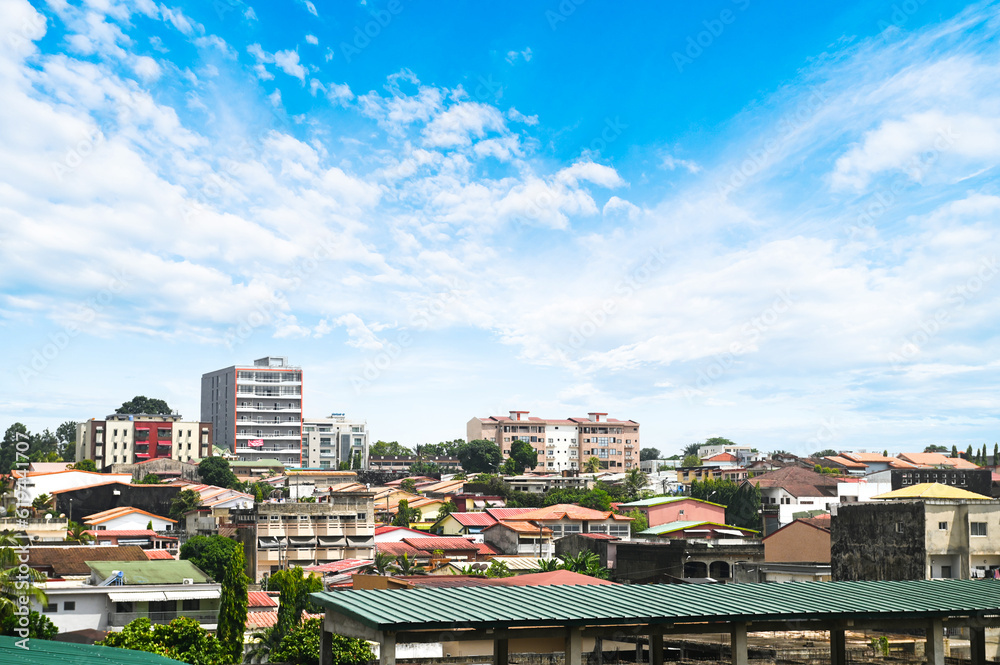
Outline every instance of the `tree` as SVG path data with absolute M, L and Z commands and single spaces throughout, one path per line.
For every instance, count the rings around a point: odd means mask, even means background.
M 374 571 L 377 575 L 384 576 L 391 572 L 390 567 L 395 560 L 394 556 L 387 552 L 380 551 L 375 553 L 372 565 L 365 571 Z
M 954 458 L 959 458 L 959 453 L 956 445 L 953 444 L 951 452 L 951 457 Z
M 611 498 L 606 490 L 599 488 L 594 488 L 588 492 L 584 498 L 579 503 L 581 506 L 595 510 L 602 511 L 610 511 Z
M 538 464 L 538 452 L 531 446 L 529 442 L 518 439 L 511 444 L 509 459 L 514 460 L 515 475 L 519 475 L 524 473 L 525 469 L 532 469 Z
M 400 489 L 405 492 L 412 494 L 417 494 L 416 481 L 412 478 L 406 478 L 401 481 L 400 485 Z
M 31 609 L 27 618 L 27 626 L 20 625 L 19 621 L 23 618 L 12 613 L 5 615 L 0 620 L 0 634 L 10 636 L 18 636 L 22 634 L 16 630 L 28 628 L 28 639 L 36 639 L 51 640 L 58 632 L 57 628 L 48 617 Z
M 58 442 L 58 452 L 64 461 L 75 461 L 75 450 L 77 427 L 77 421 L 65 421 L 56 428 L 55 436 Z
M 309 619 L 293 630 L 283 636 L 279 644 L 273 651 L 269 659 L 272 662 L 285 662 L 300 665 L 318 665 L 322 619 Z M 349 638 L 336 634 L 332 634 L 332 665 L 361 665 L 374 661 L 375 657 L 368 642 L 359 639 Z
M 585 472 L 590 473 L 597 473 L 600 469 L 600 460 L 595 456 L 590 456 L 584 464 L 583 468 Z
M 179 557 L 183 560 L 188 560 L 214 580 L 222 582 L 234 550 L 242 548 L 240 544 L 228 537 L 216 535 L 208 536 L 199 535 L 191 538 L 181 546 Z
M 418 460 L 411 465 L 410 472 L 415 475 L 426 475 L 437 474 L 441 472 L 440 468 L 436 463 L 423 461 L 424 460 Z
M 403 575 L 418 575 L 425 574 L 426 570 L 422 566 L 418 566 L 415 562 L 415 559 L 410 557 L 406 552 L 397 556 L 395 562 L 394 567 Z
M 206 484 L 224 488 L 233 488 L 237 486 L 239 482 L 235 475 L 232 471 L 227 460 L 222 457 L 214 456 L 202 459 L 198 465 L 198 472 L 201 477 L 202 481 Z
M 746 482 L 739 486 L 728 501 L 726 511 L 726 522 L 731 525 L 761 531 L 761 494 L 759 483 L 753 484 Z
M 388 442 L 379 440 L 370 446 L 370 456 L 383 457 L 391 456 L 404 457 L 412 457 L 414 454 L 412 450 L 403 446 L 396 441 Z
M 155 415 L 170 415 L 172 411 L 166 402 L 162 399 L 150 398 L 143 396 L 135 396 L 134 398 L 122 404 L 116 411 L 117 414 L 127 414 L 136 415 L 140 414 Z
M 518 475 L 516 462 L 511 458 L 509 457 L 504 460 L 499 469 L 499 473 L 504 476 L 513 476 Z
M 187 513 L 201 505 L 201 495 L 193 490 L 184 489 L 172 500 L 169 515 L 173 519 L 178 520 L 182 520 Z
M 485 577 L 490 578 L 503 578 L 512 577 L 516 574 L 511 571 L 505 562 L 494 559 L 486 571 Z
M 19 422 L 9 426 L 4 435 L 2 447 L 0 445 L 0 475 L 9 474 L 18 460 L 18 453 L 26 455 L 30 449 L 30 436 L 26 426 Z
M 947 454 L 950 450 L 945 446 L 933 444 L 926 446 L 923 452 L 926 453 L 942 453 Z M 954 451 L 957 453 L 957 450 Z
M 726 438 L 720 437 L 714 437 L 706 439 L 702 446 L 728 446 L 732 447 L 737 445 L 732 441 Z
M 72 465 L 72 469 L 83 471 L 95 472 L 99 472 L 94 461 L 90 459 L 85 459 L 79 461 Z
M 65 538 L 65 542 L 85 544 L 94 540 L 94 536 L 86 532 L 88 531 L 86 526 L 76 522 L 68 521 L 68 527 L 67 534 Z
M 32 436 L 30 440 L 30 451 L 28 457 L 30 461 L 37 462 L 51 462 L 58 461 L 59 457 L 59 442 L 55 434 L 46 428 L 43 432 Z
M 396 514 L 391 523 L 394 526 L 401 526 L 408 527 L 410 523 L 420 521 L 422 517 L 421 511 L 417 508 L 410 508 L 407 500 L 403 499 L 399 501 Z
M 35 498 L 32 502 L 32 508 L 39 512 L 44 512 L 48 510 L 52 501 L 52 497 L 48 493 L 44 493 L 35 497 Z
M 449 499 L 443 503 L 439 509 L 437 516 L 437 520 L 441 520 L 457 510 L 457 507 L 455 503 Z
M 642 532 L 649 528 L 648 517 L 642 511 L 635 507 L 633 510 L 623 514 L 631 518 L 631 533 L 634 534 Z
M 595 552 L 587 550 L 583 550 L 574 555 L 565 555 L 558 557 L 562 559 L 564 568 L 571 571 L 587 575 L 601 579 L 608 579 L 610 572 L 608 569 L 600 565 L 600 558 Z
M 699 450 L 704 444 L 698 442 L 694 442 L 689 444 L 682 449 L 681 456 L 682 458 L 691 455 L 697 455 Z
M 701 466 L 701 459 L 696 455 L 686 455 L 682 462 L 682 467 L 694 467 Z
M 477 439 L 457 447 L 455 452 L 464 470 L 468 473 L 495 473 L 502 460 L 502 454 L 499 447 L 492 441 Z
M 660 459 L 661 453 L 659 449 L 651 447 L 646 448 L 641 448 L 639 457 L 640 461 L 644 461 L 651 460 Z
M 817 459 L 826 457 L 837 456 L 839 455 L 839 452 L 833 449 L 823 449 L 825 450 L 818 451 L 812 454 L 812 457 Z
M 972 461 L 973 453 L 971 443 L 967 448 L 966 454 L 965 455 L 965 459 L 969 461 Z
M 993 465 L 995 466 L 999 464 L 998 458 L 1000 458 L 1000 445 L 995 442 L 994 450 L 993 455 Z
M 286 630 L 292 625 L 299 625 L 303 612 L 315 613 L 323 610 L 311 600 L 310 594 L 323 591 L 322 579 L 314 573 L 307 574 L 299 565 L 287 570 L 280 570 L 272 574 L 267 583 L 268 590 L 280 592 L 279 603 L 279 624 L 281 619 L 285 619 L 283 626 Z M 282 607 L 287 613 L 285 617 L 281 617 Z
M 638 499 L 643 490 L 647 487 L 649 480 L 647 474 L 642 471 L 637 466 L 626 471 L 624 482 L 624 490 L 629 500 Z
M 34 568 L 28 568 L 25 574 L 19 567 L 23 564 L 14 548 L 21 545 L 20 539 L 10 531 L 0 532 L 0 616 L 12 615 L 15 610 L 25 604 L 25 597 L 44 607 L 48 603 L 47 596 L 43 589 L 38 585 L 45 582 L 47 578 L 46 574 Z
M 159 625 L 153 626 L 148 618 L 139 618 L 126 625 L 121 631 L 109 633 L 98 645 L 140 651 L 157 654 L 193 665 L 230 665 L 233 661 L 218 639 L 200 626 L 196 620 L 186 617 L 175 618 L 169 625 Z
M 162 484 L 162 482 L 158 475 L 149 473 L 145 475 L 139 482 L 138 484 L 146 485 L 149 484 Z
M 232 662 L 241 662 L 243 654 L 243 640 L 248 610 L 248 579 L 245 573 L 245 557 L 242 547 L 236 547 L 232 552 L 222 578 L 222 591 L 216 636 L 224 650 L 229 656 Z

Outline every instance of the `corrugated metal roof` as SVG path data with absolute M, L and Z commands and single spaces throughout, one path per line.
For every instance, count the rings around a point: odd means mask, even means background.
M 640 535 L 660 535 L 673 532 L 687 530 L 703 526 L 713 529 L 719 529 L 731 531 L 737 531 L 740 533 L 749 533 L 754 534 L 759 532 L 750 529 L 746 529 L 711 521 L 674 521 L 652 527 L 641 532 Z
M 1000 580 L 916 580 L 912 581 L 841 582 L 790 582 L 779 584 L 708 585 L 664 585 L 500 587 L 394 590 L 357 590 L 315 593 L 310 596 L 323 607 L 379 630 L 435 630 L 457 625 L 477 629 L 499 627 L 658 624 L 686 621 L 757 621 L 802 619 L 879 618 L 903 618 L 994 615 L 1000 612 Z
M 180 661 L 145 652 L 117 648 L 35 639 L 28 641 L 29 649 L 23 649 L 15 645 L 20 639 L 16 637 L 0 636 L 0 663 L 18 663 L 18 665 L 65 665 L 68 661 L 78 665 L 183 665 Z
M 976 493 L 963 489 L 939 483 L 919 483 L 875 496 L 874 499 L 930 498 L 935 499 L 961 499 L 970 500 L 993 501 L 991 497 Z

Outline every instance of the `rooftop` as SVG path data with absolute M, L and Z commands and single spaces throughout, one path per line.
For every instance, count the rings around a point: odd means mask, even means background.
M 508 521 L 517 521 L 540 520 L 544 521 L 565 519 L 587 521 L 603 521 L 609 519 L 627 521 L 632 518 L 616 514 L 610 511 L 599 511 L 573 504 L 556 504 L 551 506 L 535 509 L 505 518 Z
M 125 583 L 129 585 L 168 584 L 182 584 L 185 579 L 191 579 L 197 584 L 210 583 L 208 576 L 189 561 L 185 560 L 168 561 L 164 560 L 150 561 L 143 556 L 143 561 L 116 562 L 102 561 L 88 561 L 87 563 L 97 576 L 103 579 L 110 577 L 114 571 L 122 571 L 125 576 Z
M 684 501 L 693 501 L 724 508 L 726 507 L 721 504 L 707 501 L 688 496 L 668 496 L 664 497 L 655 497 L 619 504 L 620 507 L 632 508 L 637 507 L 648 507 Z
M 919 483 L 873 497 L 875 499 L 883 499 L 887 500 L 915 498 L 938 499 L 993 501 L 993 498 L 956 487 L 939 483 Z
M 0 663 L 16 663 L 20 665 L 64 665 L 68 663 L 79 665 L 183 665 L 179 661 L 155 654 L 139 651 L 116 648 L 39 639 L 30 639 L 28 650 L 17 646 L 18 637 L 0 636 Z
M 30 547 L 28 559 L 30 567 L 42 570 L 50 570 L 53 577 L 77 576 L 89 575 L 91 571 L 87 561 L 131 562 L 149 562 L 146 552 L 136 545 L 114 546 L 69 545 L 61 546 Z

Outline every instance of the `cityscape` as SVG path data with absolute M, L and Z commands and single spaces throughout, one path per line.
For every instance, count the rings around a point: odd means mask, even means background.
M 648 665 L 1000 664 L 1000 526 L 999 333 L 1000 1 L 610 3 L 558 0 L 549 3 L 253 0 L 0 0 L 0 334 L 6 354 L 0 396 L 0 664 L 268 665 Z

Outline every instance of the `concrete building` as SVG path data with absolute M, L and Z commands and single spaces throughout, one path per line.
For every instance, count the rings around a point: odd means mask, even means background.
M 720 444 L 716 445 L 701 446 L 698 450 L 697 456 L 703 460 L 726 453 L 732 455 L 735 459 L 733 464 L 742 464 L 762 457 L 759 453 L 755 453 L 751 446 L 731 445 L 725 445 Z
M 994 576 L 1000 569 L 1000 541 L 997 537 L 1000 520 L 1000 501 L 960 489 L 935 483 L 912 486 L 881 495 L 871 502 L 841 504 L 836 507 L 832 520 L 831 535 L 831 558 L 834 580 L 897 580 L 942 578 L 963 579 Z
M 195 461 L 212 455 L 213 445 L 213 423 L 184 420 L 181 415 L 111 414 L 102 420 L 90 419 L 77 425 L 76 446 L 76 460 L 92 459 L 100 470 L 119 464 L 133 465 L 143 461 L 164 458 L 182 461 Z
M 288 468 L 301 468 L 303 464 L 302 425 L 303 373 L 301 368 L 289 365 L 286 357 L 268 356 L 254 361 L 253 365 L 237 365 L 207 373 L 202 376 L 201 397 L 201 419 L 213 425 L 217 445 L 235 453 L 239 460 L 277 459 Z
M 530 443 L 538 454 L 538 465 L 533 470 L 555 472 L 580 469 L 591 456 L 599 459 L 601 469 L 627 469 L 639 466 L 639 423 L 631 420 L 608 419 L 604 412 L 590 412 L 587 418 L 545 419 L 529 416 L 529 411 L 511 411 L 509 416 L 473 417 L 467 424 L 467 440 L 482 439 L 493 441 L 499 446 L 505 457 L 509 456 L 512 441 L 520 440 Z
M 649 528 L 677 521 L 694 520 L 724 523 L 726 506 L 685 496 L 675 497 L 656 497 L 619 504 L 619 508 L 625 512 L 636 508 L 647 517 Z
M 366 421 L 362 420 L 348 419 L 344 413 L 335 413 L 325 418 L 314 418 L 302 419 L 302 447 L 305 466 L 314 469 L 338 469 L 342 463 L 347 463 L 350 469 L 359 469 L 368 468 L 369 456 L 369 435 Z
M 764 559 L 766 563 L 808 563 L 829 564 L 831 560 L 831 517 L 824 517 L 798 519 L 767 536 L 763 539 L 764 549 Z

